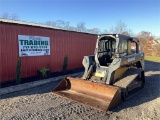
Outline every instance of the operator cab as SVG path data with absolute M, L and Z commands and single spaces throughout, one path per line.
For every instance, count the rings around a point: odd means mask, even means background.
M 96 63 L 97 63 L 101 66 L 108 67 L 112 62 L 115 58 L 116 56 L 116 58 L 120 58 L 135 54 L 139 52 L 138 44 L 138 40 L 136 38 L 128 37 L 130 36 L 120 35 L 108 35 L 100 37 L 99 36 L 95 51 L 96 56 L 95 60 L 96 58 Z
M 113 61 L 115 52 L 116 50 L 116 39 L 112 37 L 108 36 L 107 36 L 100 38 L 98 43 L 97 56 L 99 63 L 101 66 L 109 66 L 112 61 Z

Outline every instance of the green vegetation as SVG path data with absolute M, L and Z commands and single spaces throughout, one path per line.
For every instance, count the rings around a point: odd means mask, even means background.
M 160 62 L 160 57 L 150 56 L 145 56 L 145 60 L 156 62 Z
M 50 71 L 48 68 L 44 67 L 39 70 L 43 76 L 43 77 L 47 77 L 47 71 Z
M 65 74 L 67 71 L 68 62 L 68 58 L 67 54 L 64 58 L 63 65 L 63 73 Z
M 21 58 L 18 58 L 17 62 L 16 75 L 16 83 L 19 84 L 20 84 L 21 80 Z

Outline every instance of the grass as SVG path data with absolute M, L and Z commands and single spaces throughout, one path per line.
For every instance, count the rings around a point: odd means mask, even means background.
M 145 56 L 145 60 L 156 62 L 160 62 L 160 57 L 150 56 Z

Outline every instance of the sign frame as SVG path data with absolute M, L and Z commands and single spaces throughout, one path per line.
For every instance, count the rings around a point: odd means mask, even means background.
M 19 51 L 19 57 L 30 56 L 43 56 L 50 55 L 50 37 L 36 36 L 22 35 L 18 35 L 18 39 Z

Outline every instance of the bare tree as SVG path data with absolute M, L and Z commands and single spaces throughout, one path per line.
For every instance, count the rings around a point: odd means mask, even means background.
M 110 32 L 106 29 L 101 32 L 103 34 L 109 34 Z
M 77 28 L 73 26 L 69 26 L 67 29 L 67 30 L 76 31 L 77 29 Z
M 62 20 L 58 20 L 54 21 L 47 21 L 44 23 L 43 24 L 54 27 L 61 28 L 68 30 L 74 30 L 72 29 L 76 30 L 75 27 L 71 26 L 70 27 L 70 22 L 66 22 Z
M 129 36 L 131 35 L 126 31 L 122 32 L 121 34 Z
M 121 21 L 118 21 L 115 27 L 115 33 L 120 34 L 121 34 L 121 33 L 126 31 L 127 26 L 124 22 L 120 20 Z
M 131 29 L 127 29 L 127 33 L 128 32 L 130 36 L 135 36 L 135 35 Z
M 10 15 L 10 14 L 6 12 L 2 14 L 1 17 L 1 18 L 14 20 L 18 20 L 19 18 L 17 14 L 15 13 L 14 13 Z
M 113 25 L 109 30 L 109 33 L 114 34 L 115 32 Z
M 80 22 L 76 25 L 78 26 L 72 26 L 71 27 L 70 22 L 66 22 L 62 20 L 59 20 L 55 21 L 47 21 L 43 24 L 55 27 L 64 29 L 73 31 L 84 32 L 96 34 L 102 34 L 100 33 L 106 34 L 111 33 L 115 33 L 119 34 L 119 33 L 123 34 L 121 33 L 128 35 L 130 35 L 130 30 L 127 30 L 127 27 L 125 23 L 120 20 L 121 21 L 118 21 L 115 27 L 111 27 L 109 31 L 107 30 L 102 31 L 98 28 L 95 28 L 87 29 L 85 25 L 85 22 Z
M 2 14 L 1 17 L 2 18 L 7 19 L 11 18 L 10 17 L 9 13 L 6 12 Z
M 89 33 L 96 34 L 100 34 L 101 32 L 101 30 L 97 28 L 93 28 L 91 29 L 87 29 L 88 34 Z
M 111 32 L 109 33 L 122 34 L 123 32 L 127 32 L 127 25 L 121 20 L 117 22 L 116 26 L 112 26 L 109 31 Z
M 64 28 L 65 24 L 65 21 L 61 20 L 59 20 L 55 21 L 55 23 L 56 27 L 63 28 Z
M 15 13 L 13 13 L 10 17 L 10 19 L 14 20 L 18 20 L 19 18 L 17 14 Z
M 43 24 L 50 26 L 53 26 L 53 21 L 47 21 Z
M 70 22 L 65 22 L 64 29 L 69 30 L 70 24 Z
M 77 24 L 76 28 L 77 30 L 75 31 L 82 32 L 86 32 L 85 22 L 81 22 Z
M 136 36 L 139 40 L 140 47 L 142 51 L 145 51 L 146 48 L 145 48 L 148 41 L 150 40 L 154 40 L 154 38 L 151 34 L 151 32 L 143 31 L 142 31 Z
M 160 57 L 160 51 L 159 53 L 160 49 L 160 43 L 156 44 L 153 45 L 154 49 L 153 47 L 154 51 L 153 49 L 152 54 L 154 56 L 156 56 Z

